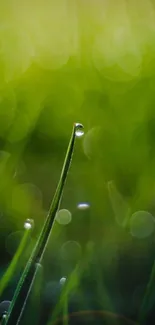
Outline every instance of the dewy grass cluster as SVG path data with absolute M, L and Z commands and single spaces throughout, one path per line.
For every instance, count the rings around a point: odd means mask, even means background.
M 71 136 L 66 155 L 60 178 L 55 194 L 53 199 L 45 222 L 38 239 L 33 251 L 21 276 L 11 303 L 7 314 L 4 315 L 3 319 L 2 324 L 9 325 L 14 325 L 18 324 L 20 320 L 30 292 L 36 275 L 38 267 L 38 263 L 41 263 L 42 258 L 54 223 L 55 217 L 60 205 L 63 190 L 72 158 L 76 136 L 78 137 L 82 136 L 84 132 L 82 124 L 75 123 L 73 127 L 72 135 Z M 21 247 L 25 247 L 24 243 Z M 4 284 L 1 289 L 2 289 L 5 284 L 4 280 Z
M 8 312 L 3 315 L 1 325 L 15 325 L 19 324 L 29 296 L 33 283 L 35 279 L 44 253 L 50 236 L 57 212 L 60 205 L 64 187 L 71 162 L 75 143 L 75 137 L 81 137 L 84 133 L 83 125 L 75 122 L 68 147 L 59 182 L 46 219 L 38 239 L 24 270 L 20 278 L 12 300 L 9 307 Z M 10 279 L 18 266 L 18 260 L 25 248 L 29 239 L 29 235 L 33 227 L 32 220 L 28 219 L 24 223 L 25 233 L 18 249 L 8 269 L 1 280 L 0 285 L 0 294 L 2 294 Z M 148 313 L 154 304 L 154 297 L 153 299 L 154 291 L 155 265 L 153 266 L 151 275 L 142 303 L 139 314 L 138 324 L 144 324 Z M 124 228 L 125 224 L 121 218 L 120 212 L 123 211 L 123 217 L 128 219 L 128 207 L 124 202 L 121 196 L 116 190 L 111 181 L 108 184 L 108 189 L 112 205 L 115 212 L 119 212 L 119 221 Z M 50 317 L 55 320 L 61 307 L 64 311 L 65 316 L 67 312 L 67 300 L 66 296 L 69 289 L 72 285 L 76 285 L 77 277 L 75 276 L 77 271 L 80 275 L 78 264 L 71 278 L 75 281 L 69 281 L 55 310 Z M 103 296 L 105 292 L 101 292 L 101 296 Z M 121 209 L 123 205 L 124 209 Z M 117 218 L 117 213 L 116 214 L 116 220 Z

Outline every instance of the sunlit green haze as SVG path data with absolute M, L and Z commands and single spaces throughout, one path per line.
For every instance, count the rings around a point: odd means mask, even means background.
M 0 267 L 1 277 L 7 268 L 18 247 L 24 232 L 24 223 L 26 219 L 34 219 L 34 227 L 30 235 L 31 239 L 16 265 L 16 272 L 4 291 L 1 300 L 11 300 L 19 275 L 28 258 L 43 224 L 59 178 L 74 121 L 83 124 L 85 133 L 76 142 L 72 164 L 65 187 L 61 206 L 62 210 L 57 217 L 43 261 L 43 288 L 35 291 L 30 300 L 34 299 L 40 291 L 48 305 L 57 299 L 48 290 L 48 285 L 59 282 L 63 278 L 68 279 L 76 267 L 80 267 L 75 288 L 80 302 L 76 310 L 97 308 L 123 314 L 129 318 L 138 314 L 145 287 L 148 281 L 155 256 L 155 88 L 155 0 L 35 0 L 0 0 L 0 252 L 1 256 Z

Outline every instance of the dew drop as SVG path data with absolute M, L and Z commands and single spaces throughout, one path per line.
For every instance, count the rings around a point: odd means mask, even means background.
M 60 285 L 64 285 L 66 281 L 66 277 L 62 277 L 60 280 Z
M 146 238 L 150 236 L 153 232 L 155 228 L 155 220 L 153 216 L 149 212 L 145 211 L 138 211 L 134 213 L 133 213 L 130 220 L 130 229 L 131 233 L 134 237 L 141 238 Z
M 71 212 L 69 210 L 65 209 L 62 209 L 58 211 L 56 215 L 56 220 L 59 224 L 64 225 L 66 225 L 70 223 L 72 218 Z
M 42 265 L 40 263 L 36 263 L 35 265 L 37 270 L 40 269 L 42 269 Z
M 78 123 L 76 123 L 75 126 L 75 135 L 78 137 L 80 137 L 84 135 L 84 128 L 82 124 Z
M 89 209 L 90 205 L 90 204 L 86 202 L 81 202 L 83 203 L 79 203 L 77 206 L 77 208 L 81 210 L 85 210 Z
M 40 274 L 42 274 L 43 269 L 42 264 L 41 265 L 38 261 L 36 264 L 35 262 L 35 266 L 37 275 Z
M 2 317 L 6 317 L 8 311 L 11 303 L 11 301 L 2 301 L 0 304 L 0 319 Z
M 24 224 L 24 228 L 27 230 L 28 230 L 32 228 L 33 228 L 34 224 L 34 221 L 31 219 L 27 219 Z
M 7 315 L 7 313 L 5 312 L 2 317 L 2 321 L 6 321 Z M 2 324 L 3 324 L 3 323 L 2 322 Z

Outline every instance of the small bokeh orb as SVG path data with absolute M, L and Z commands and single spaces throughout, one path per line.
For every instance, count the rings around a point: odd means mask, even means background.
M 140 239 L 146 238 L 150 236 L 154 231 L 155 227 L 155 219 L 152 215 L 152 214 L 146 211 L 138 211 L 134 213 L 133 213 L 130 220 L 130 231 L 132 235 L 133 236 Z
M 58 211 L 56 215 L 56 220 L 59 224 L 64 225 L 66 225 L 70 223 L 72 219 L 72 216 L 70 211 L 66 209 L 62 209 Z
M 81 202 L 77 204 L 77 208 L 80 210 L 86 210 L 90 208 L 90 204 L 87 202 Z

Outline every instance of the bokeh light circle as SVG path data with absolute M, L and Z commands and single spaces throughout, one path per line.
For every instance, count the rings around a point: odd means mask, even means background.
M 130 231 L 133 236 L 139 238 L 146 238 L 150 236 L 153 232 L 155 228 L 155 220 L 153 216 L 149 212 L 145 211 L 138 211 L 134 213 L 133 213 L 130 220 Z
M 64 225 L 66 225 L 70 223 L 72 219 L 72 216 L 70 211 L 66 209 L 62 209 L 58 211 L 56 215 L 56 220 L 59 224 Z

